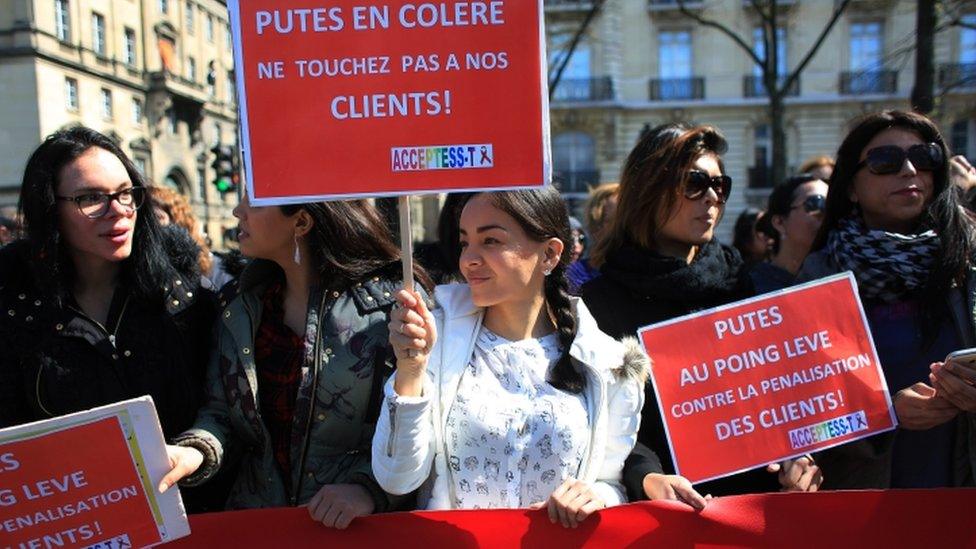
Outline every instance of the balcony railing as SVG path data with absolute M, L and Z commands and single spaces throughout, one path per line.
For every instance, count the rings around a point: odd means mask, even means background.
M 976 87 L 976 63 L 956 63 L 952 64 L 944 64 L 939 67 L 939 85 L 943 88 L 969 88 Z
M 649 93 L 651 101 L 664 100 L 677 100 L 700 99 L 704 99 L 704 78 L 700 77 L 691 77 L 689 78 L 651 79 L 649 87 Z
M 768 94 L 762 76 L 749 75 L 744 77 L 743 81 L 744 89 L 744 97 L 766 97 Z M 792 84 L 786 92 L 786 96 L 795 96 L 799 95 L 799 76 Z M 778 85 L 781 85 L 785 82 L 786 76 L 778 76 Z
M 840 80 L 840 94 L 847 95 L 890 94 L 897 92 L 897 78 L 898 72 L 891 70 L 883 70 L 881 71 L 872 71 L 842 72 Z
M 679 0 L 648 0 L 648 9 L 651 11 L 657 11 L 678 10 L 680 6 Z M 686 8 L 693 10 L 697 10 L 703 8 L 703 0 L 684 0 L 683 3 Z
M 756 166 L 747 168 L 748 182 L 748 188 L 753 189 L 767 189 L 773 187 L 772 175 L 770 166 Z
M 562 193 L 587 193 L 590 187 L 594 187 L 599 185 L 600 175 L 598 170 L 556 170 L 554 173 L 554 180 L 557 187 Z
M 580 102 L 613 100 L 615 96 L 612 79 L 608 77 L 594 77 L 592 78 L 579 78 L 561 79 L 555 89 L 553 96 L 554 101 Z
M 583 11 L 592 9 L 593 5 L 593 0 L 544 0 L 544 5 L 547 10 L 551 9 L 553 11 Z

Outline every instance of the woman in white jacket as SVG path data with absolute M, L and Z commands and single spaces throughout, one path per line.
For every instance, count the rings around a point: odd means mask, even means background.
M 635 443 L 649 363 L 633 339 L 629 346 L 602 333 L 582 302 L 568 295 L 564 273 L 569 259 L 570 228 L 565 207 L 555 188 L 476 194 L 463 206 L 460 222 L 460 271 L 468 283 L 437 287 L 434 294 L 439 307 L 432 314 L 417 295 L 399 292 L 400 307 L 391 315 L 390 338 L 397 357 L 397 371 L 386 386 L 384 402 L 372 445 L 374 475 L 385 491 L 403 495 L 419 488 L 418 506 L 428 509 L 454 509 L 547 507 L 551 520 L 572 528 L 598 509 L 626 502 L 620 480 L 624 461 Z

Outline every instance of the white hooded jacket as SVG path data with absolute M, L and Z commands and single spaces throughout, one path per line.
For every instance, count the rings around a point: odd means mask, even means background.
M 422 397 L 401 397 L 393 391 L 394 379 L 392 375 L 385 388 L 385 397 L 372 443 L 372 466 L 376 480 L 390 494 L 407 494 L 419 488 L 418 507 L 422 509 L 451 509 L 453 485 L 446 459 L 445 425 L 462 375 L 471 358 L 484 315 L 484 309 L 473 305 L 469 287 L 464 283 L 436 287 L 435 299 L 440 308 L 434 310 L 438 339 L 430 355 Z M 649 361 L 635 340 L 617 341 L 600 331 L 581 299 L 571 298 L 578 321 L 577 333 L 570 350 L 574 365 L 586 374 L 585 395 L 588 409 L 590 440 L 581 469 L 581 480 L 591 484 L 595 492 L 610 506 L 626 502 L 625 492 L 620 482 L 624 463 L 636 441 L 644 395 L 643 387 L 649 373 Z

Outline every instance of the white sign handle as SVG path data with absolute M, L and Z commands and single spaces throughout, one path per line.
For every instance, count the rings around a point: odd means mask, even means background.
M 410 195 L 403 195 L 398 198 L 399 218 L 399 225 L 401 244 L 401 257 L 403 268 L 403 274 L 404 288 L 409 292 L 414 292 L 413 261 L 412 231 L 410 209 Z

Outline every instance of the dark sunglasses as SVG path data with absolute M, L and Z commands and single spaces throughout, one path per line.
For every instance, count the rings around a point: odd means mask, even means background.
M 801 204 L 790 207 L 791 210 L 802 207 L 806 213 L 822 212 L 825 210 L 826 200 L 826 196 L 821 194 L 807 196 Z
M 722 175 L 711 177 L 706 173 L 699 171 L 690 171 L 684 191 L 685 198 L 692 200 L 697 200 L 703 197 L 709 189 L 713 189 L 718 198 L 718 203 L 723 204 L 727 201 L 732 185 L 732 178 L 726 175 Z
M 944 164 L 944 156 L 941 148 L 937 143 L 916 144 L 906 149 L 893 145 L 887 145 L 874 148 L 867 151 L 865 160 L 859 162 L 855 169 L 859 170 L 866 165 L 873 174 L 884 175 L 898 173 L 903 167 L 907 158 L 917 170 L 926 171 L 933 171 Z

